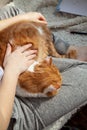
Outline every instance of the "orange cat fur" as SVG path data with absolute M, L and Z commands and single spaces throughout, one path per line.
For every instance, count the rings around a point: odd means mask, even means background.
M 30 93 L 30 96 L 48 96 L 48 97 L 56 95 L 58 91 L 61 86 L 62 82 L 62 78 L 60 73 L 57 67 L 52 63 L 52 58 L 46 59 L 48 55 L 57 56 L 55 57 L 60 57 L 60 56 L 56 51 L 53 45 L 52 40 L 51 33 L 47 26 L 39 23 L 24 21 L 22 21 L 8 27 L 0 32 L 0 66 L 4 67 L 3 66 L 3 62 L 6 50 L 7 44 L 8 43 L 10 43 L 12 47 L 12 52 L 17 46 L 21 46 L 30 43 L 34 46 L 31 47 L 31 49 L 37 49 L 38 51 L 37 57 L 34 59 L 39 63 L 35 65 L 33 71 L 29 70 L 26 71 L 19 76 L 18 83 L 17 91 L 17 95 L 24 96 L 29 96 Z

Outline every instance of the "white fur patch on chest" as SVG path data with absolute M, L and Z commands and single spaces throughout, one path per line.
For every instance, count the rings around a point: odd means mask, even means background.
M 44 33 L 41 27 L 38 27 L 37 29 L 41 35 Z
M 40 63 L 36 61 L 32 64 L 31 65 L 30 67 L 29 65 L 29 69 L 28 67 L 27 71 L 34 72 L 34 67 L 38 64 Z
M 36 27 L 38 26 L 33 25 L 42 36 L 44 33 L 43 29 L 40 27 Z

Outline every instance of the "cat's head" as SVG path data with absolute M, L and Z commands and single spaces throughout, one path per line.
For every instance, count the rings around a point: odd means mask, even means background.
M 31 96 L 36 97 L 38 96 L 42 97 L 40 96 L 46 97 L 50 97 L 55 96 L 58 92 L 58 91 L 61 86 L 62 82 L 62 78 L 60 73 L 57 67 L 52 63 L 52 59 L 51 58 L 47 58 L 47 59 L 40 63 L 36 65 L 35 64 L 34 70 L 33 72 L 27 71 L 21 75 L 20 74 L 19 81 L 19 86 L 20 86 L 17 91 L 17 94 L 21 96 L 22 94 L 22 97 L 24 92 L 24 96 Z M 20 92 L 21 89 L 21 94 Z

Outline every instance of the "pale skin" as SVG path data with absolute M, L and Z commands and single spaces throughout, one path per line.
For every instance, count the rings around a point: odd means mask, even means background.
M 4 61 L 4 75 L 1 82 L 0 89 L 0 130 L 6 130 L 8 126 L 10 119 L 12 111 L 13 105 L 15 94 L 16 87 L 18 78 L 20 74 L 26 70 L 34 61 L 34 59 L 33 59 L 36 55 L 37 50 L 31 50 L 27 51 L 26 48 L 27 50 L 30 46 L 31 48 L 31 44 L 27 44 L 29 45 L 26 45 L 22 47 L 20 47 L 13 52 L 11 54 L 11 47 L 12 46 L 8 45 Z
M 4 65 L 4 74 L 0 84 L 0 130 L 6 130 L 8 127 L 10 120 L 12 112 L 14 100 L 16 88 L 17 83 L 19 75 L 23 72 L 28 69 L 28 68 L 34 61 L 34 59 L 33 59 L 36 55 L 37 51 L 35 50 L 31 50 L 27 51 L 27 49 L 31 47 L 33 45 L 29 44 L 18 48 L 13 52 L 11 54 L 11 47 L 9 43 L 7 49 L 6 54 L 4 60 L 3 67 Z M 33 13 L 32 12 L 25 14 L 16 16 L 16 17 L 11 18 L 6 20 L 0 21 L 0 29 L 2 30 L 8 26 L 15 23 L 19 21 L 26 20 L 41 22 L 43 24 L 47 24 L 46 20 L 45 20 L 44 16 L 39 13 Z
M 3 20 L 0 21 L 0 31 L 7 27 L 8 27 L 8 26 L 20 21 L 24 21 L 28 20 L 29 21 L 33 21 L 38 22 L 43 24 L 47 24 L 47 22 L 45 18 L 41 13 L 33 12 L 28 12 L 30 13 L 20 14 L 14 17 Z

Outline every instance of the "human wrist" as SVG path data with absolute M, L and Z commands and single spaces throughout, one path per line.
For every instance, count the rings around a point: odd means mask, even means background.
M 25 21 L 23 20 L 29 20 L 29 18 L 30 17 L 26 16 L 26 14 L 20 14 L 15 17 L 14 18 L 18 21 L 23 21 L 21 20 Z
M 15 68 L 11 68 L 11 66 L 9 69 L 9 66 L 6 66 L 4 70 L 4 73 L 8 74 L 8 75 L 17 77 L 18 79 L 19 74 L 20 73 L 16 71 Z

